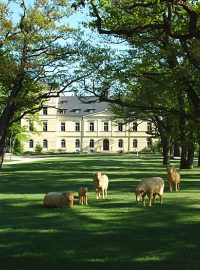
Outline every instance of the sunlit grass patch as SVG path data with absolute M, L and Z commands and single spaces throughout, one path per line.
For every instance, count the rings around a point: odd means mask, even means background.
M 198 270 L 200 266 L 199 254 L 200 250 L 200 169 L 188 170 L 181 170 L 181 192 L 170 192 L 167 182 L 166 167 L 162 165 L 161 157 L 137 157 L 133 155 L 88 155 L 87 157 L 70 155 L 66 157 L 28 164 L 4 165 L 0 180 L 0 240 L 0 269 L 5 270 L 15 269 L 20 270 L 46 269 L 51 270 L 75 269 L 88 270 L 99 270 L 103 268 L 107 270 L 142 270 L 146 269 L 173 270 L 179 269 L 186 270 L 190 269 Z M 159 200 L 151 207 L 136 203 L 135 199 L 134 190 L 137 184 L 142 178 L 160 175 L 165 181 L 165 189 L 163 205 L 159 205 Z M 73 209 L 62 208 L 48 209 L 43 207 L 43 199 L 45 194 L 50 191 L 74 191 L 76 196 Z M 108 174 L 110 181 L 107 199 L 96 199 L 92 182 L 92 174 L 99 169 Z M 89 188 L 88 205 L 78 205 L 78 189 L 81 185 Z

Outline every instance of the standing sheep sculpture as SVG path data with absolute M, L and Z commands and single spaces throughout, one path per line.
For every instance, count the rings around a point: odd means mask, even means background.
M 44 196 L 43 203 L 45 207 L 53 207 L 51 208 L 57 207 L 62 208 L 66 207 L 71 208 L 73 207 L 74 196 L 74 192 L 66 192 L 62 193 L 58 192 L 49 192 Z
M 169 186 L 171 193 L 174 185 L 174 187 L 176 192 L 180 190 L 180 174 L 179 174 L 174 166 L 168 166 L 167 169 L 167 173 Z
M 160 198 L 160 204 L 164 203 L 163 202 L 164 185 L 164 181 L 162 178 L 158 177 L 151 177 L 153 178 L 149 178 L 141 180 L 135 190 L 136 200 L 138 202 L 142 199 L 144 207 L 145 205 L 145 196 L 147 195 L 149 198 L 149 206 L 151 206 L 151 204 L 155 202 L 155 198 L 157 194 Z
M 104 174 L 100 172 L 96 172 L 93 176 L 93 180 L 94 188 L 96 195 L 97 200 L 101 195 L 102 192 L 102 199 L 107 198 L 107 192 L 109 180 L 106 174 Z
M 80 187 L 82 188 L 79 188 L 78 192 L 79 198 L 79 204 L 84 205 L 82 204 L 86 204 L 87 206 L 88 202 L 88 199 L 87 201 L 88 195 L 88 189 L 84 187 Z

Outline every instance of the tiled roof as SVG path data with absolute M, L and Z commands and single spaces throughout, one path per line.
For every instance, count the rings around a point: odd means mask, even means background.
M 82 97 L 80 98 L 76 96 L 62 96 L 60 97 L 59 97 L 57 114 L 60 115 L 73 116 L 78 115 L 83 116 L 88 114 L 101 112 L 107 109 L 109 109 L 109 103 L 105 102 L 99 102 L 98 98 L 94 97 Z

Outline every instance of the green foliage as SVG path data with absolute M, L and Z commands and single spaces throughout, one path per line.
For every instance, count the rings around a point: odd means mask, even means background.
M 118 47 L 116 52 L 111 51 L 107 63 L 105 60 L 97 65 L 93 77 L 94 82 L 92 86 L 88 83 L 83 89 L 98 96 L 104 101 L 106 100 L 118 105 L 113 110 L 117 118 L 123 119 L 125 123 L 136 120 L 149 120 L 154 123 L 156 128 L 155 132 L 159 135 L 164 147 L 164 141 L 167 148 L 175 140 L 180 140 L 182 148 L 187 148 L 186 152 L 193 148 L 194 144 L 199 142 L 199 135 L 200 123 L 199 119 L 200 111 L 199 73 L 200 61 L 198 45 L 199 43 L 199 17 L 200 7 L 197 1 L 125 1 L 103 1 L 88 1 L 88 6 L 93 20 L 89 25 L 98 30 L 100 34 L 105 34 L 102 38 L 106 35 L 111 43 L 116 42 L 124 44 Z
M 24 151 L 23 144 L 21 143 L 22 142 L 17 139 L 15 139 L 13 147 L 13 151 L 11 151 L 15 154 L 22 154 Z
M 68 2 L 61 0 L 55 0 L 18 1 L 12 0 L 5 3 L 0 3 L 0 101 L 1 105 L 0 112 L 0 156 L 1 158 L 5 145 L 5 141 L 8 136 L 9 130 L 14 122 L 18 122 L 23 116 L 37 113 L 51 96 L 58 96 L 60 92 L 71 91 L 72 84 L 81 77 L 75 71 L 78 60 L 78 48 L 81 42 L 77 42 L 78 31 L 76 31 L 67 23 L 68 19 L 73 13 Z
M 42 149 L 43 149 L 41 145 L 38 143 L 37 143 L 35 147 L 35 152 L 39 154 L 42 153 Z

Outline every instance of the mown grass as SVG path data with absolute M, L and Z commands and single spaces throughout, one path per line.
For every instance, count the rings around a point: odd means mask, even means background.
M 31 270 L 61 269 L 78 270 L 98 270 L 102 269 L 111 270 L 151 270 L 155 269 L 164 270 L 187 269 L 196 270 L 200 268 L 200 169 L 188 170 L 181 170 L 182 181 L 180 193 L 170 192 L 166 183 L 163 206 L 156 204 L 151 207 L 136 204 L 133 191 L 138 181 L 146 176 L 162 176 L 166 181 L 166 170 L 159 157 L 135 157 L 131 155 L 103 155 L 71 156 L 39 162 L 13 165 L 5 164 L 0 179 L 0 269 Z M 47 209 L 42 206 L 43 195 L 50 191 L 77 191 L 80 186 L 87 186 L 89 190 L 89 206 L 79 206 L 77 198 L 73 209 Z M 108 174 L 110 181 L 108 198 L 96 200 L 91 179 L 92 173 L 98 170 L 102 171 Z M 177 161 L 173 161 L 175 166 Z

